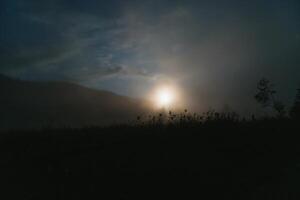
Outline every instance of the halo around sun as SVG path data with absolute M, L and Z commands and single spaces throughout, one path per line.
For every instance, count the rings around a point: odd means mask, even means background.
M 156 108 L 163 109 L 169 109 L 176 105 L 175 104 L 175 103 L 178 97 L 177 96 L 175 89 L 167 86 L 160 86 L 155 90 L 154 99 L 153 99 L 156 106 Z

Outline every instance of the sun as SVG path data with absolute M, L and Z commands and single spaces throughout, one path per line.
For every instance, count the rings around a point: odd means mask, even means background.
M 178 84 L 174 83 L 175 82 L 172 82 L 168 83 L 156 83 L 152 89 L 149 92 L 147 97 L 149 101 L 148 101 L 153 109 L 160 112 L 163 110 L 168 111 L 175 111 L 179 109 L 183 106 L 184 101 L 183 100 L 183 95 L 181 91 L 182 91 Z
M 161 108 L 168 108 L 173 104 L 175 99 L 175 95 L 174 91 L 171 90 L 173 89 L 166 87 L 161 87 L 163 88 L 159 88 L 156 93 L 156 102 L 158 107 Z

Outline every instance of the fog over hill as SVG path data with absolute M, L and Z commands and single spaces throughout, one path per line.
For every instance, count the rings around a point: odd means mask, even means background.
M 88 125 L 106 125 L 114 123 L 118 123 L 127 122 L 134 119 L 138 115 L 147 111 L 145 104 L 140 100 L 118 95 L 110 92 L 91 89 L 71 83 L 65 82 L 43 82 L 16 80 L 0 74 L 0 129 L 18 129 L 31 128 L 71 126 L 72 127 L 80 127 Z

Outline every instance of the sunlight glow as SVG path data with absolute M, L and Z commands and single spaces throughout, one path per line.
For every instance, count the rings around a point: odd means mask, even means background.
M 161 108 L 167 108 L 171 106 L 175 99 L 175 94 L 170 88 L 164 87 L 159 89 L 158 89 L 156 94 L 156 98 L 157 106 Z

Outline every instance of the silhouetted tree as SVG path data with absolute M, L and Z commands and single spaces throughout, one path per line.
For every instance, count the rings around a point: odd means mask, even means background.
M 282 102 L 278 101 L 274 101 L 273 104 L 273 109 L 277 112 L 278 116 L 279 117 L 281 118 L 285 116 L 286 115 L 286 111 L 285 106 Z
M 257 86 L 258 92 L 255 96 L 256 101 L 262 105 L 264 107 L 270 107 L 274 109 L 277 113 L 279 118 L 280 117 L 284 117 L 286 113 L 285 109 L 285 105 L 280 101 L 276 100 L 275 96 L 276 92 L 274 89 L 274 85 L 268 80 L 264 78 L 259 81 Z
M 262 105 L 263 107 L 267 107 L 271 106 L 273 101 L 274 101 L 274 94 L 277 92 L 272 88 L 274 87 L 273 84 L 270 83 L 270 81 L 264 78 L 260 80 L 257 85 L 258 92 L 255 96 L 256 101 Z
M 295 119 L 300 119 L 300 88 L 296 91 L 298 91 L 296 97 L 294 104 L 291 109 L 290 114 L 291 117 Z

